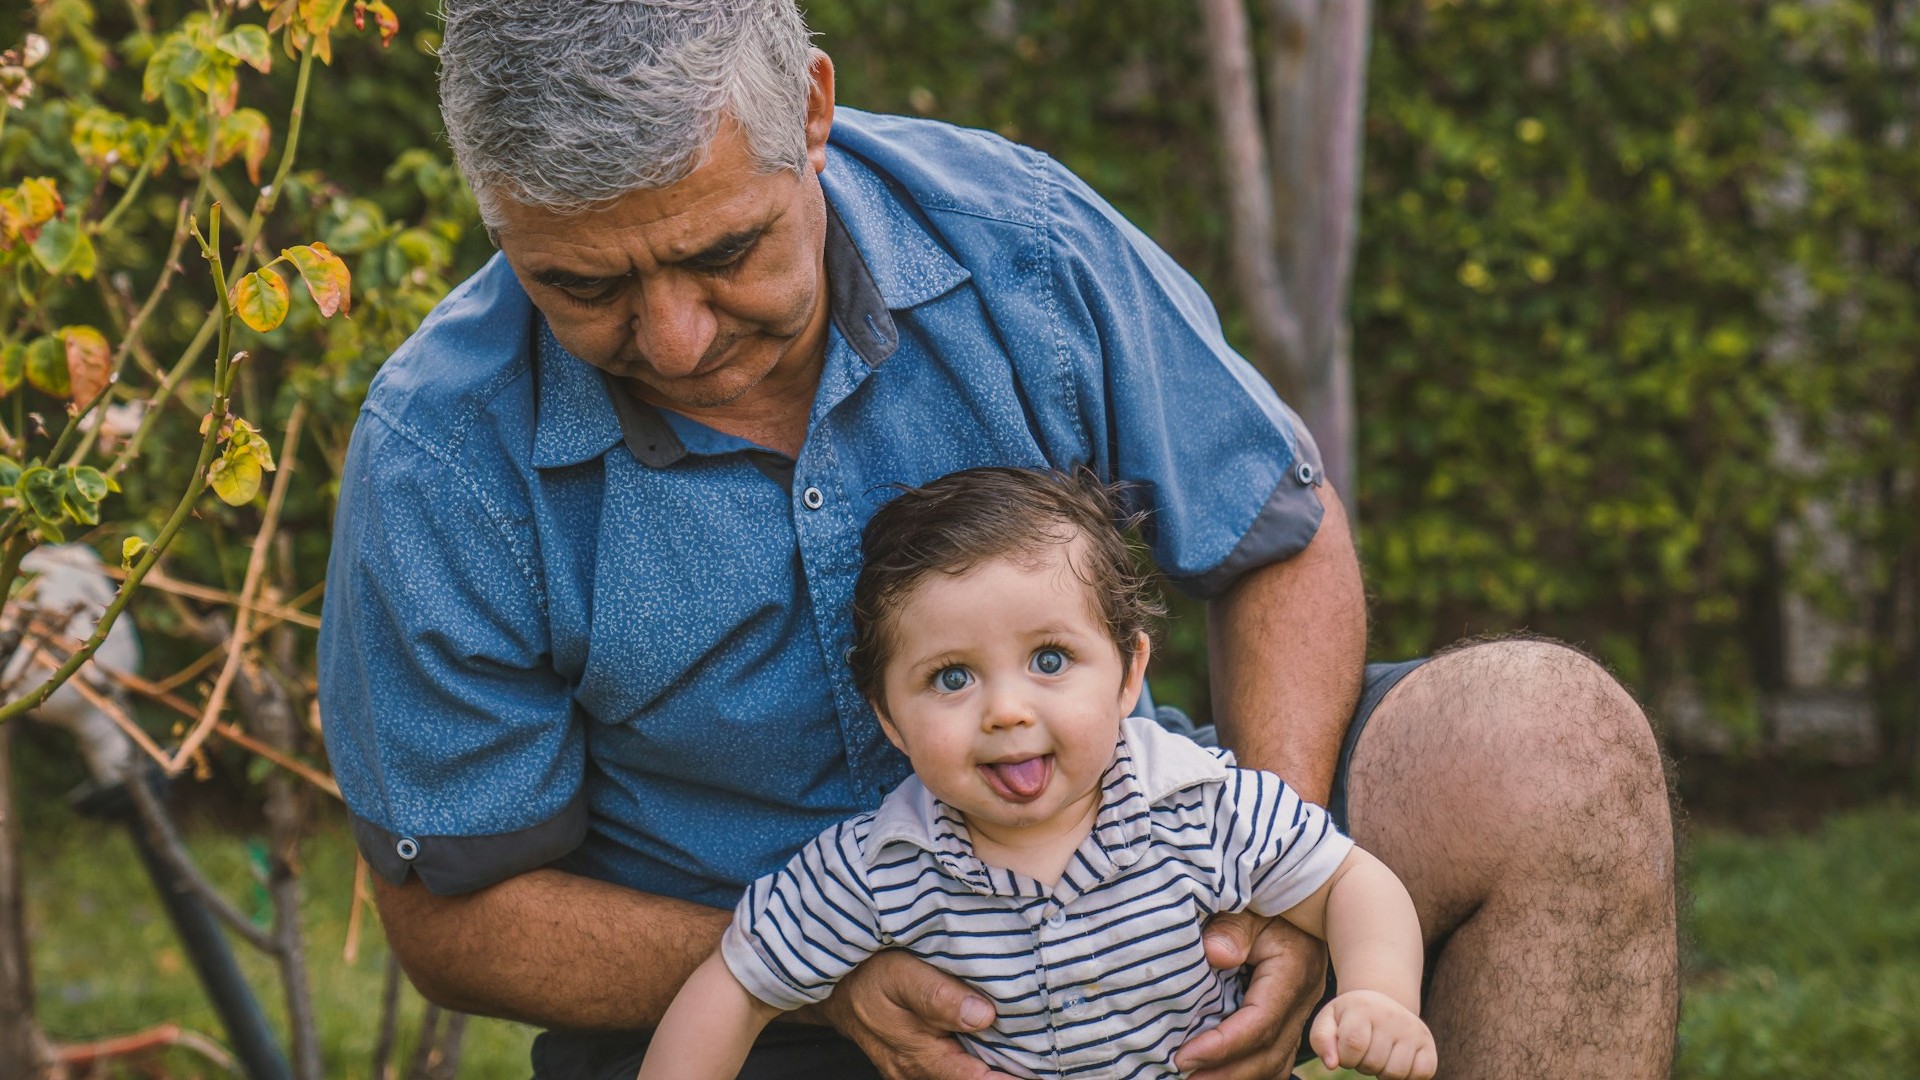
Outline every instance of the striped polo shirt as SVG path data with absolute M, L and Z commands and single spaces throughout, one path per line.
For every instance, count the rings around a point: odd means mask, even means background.
M 1054 887 L 977 859 L 960 816 L 910 777 L 875 809 L 826 830 L 779 871 L 755 881 L 740 902 L 721 949 L 730 970 L 753 995 L 786 1011 L 827 998 L 837 980 L 875 951 L 900 947 L 971 984 L 995 1002 L 996 1022 L 984 1032 L 959 1035 L 971 1052 L 1003 1072 L 1022 1077 L 1127 1078 L 1177 1075 L 1171 1057 L 1188 1038 L 1215 1025 L 1240 1002 L 1238 973 L 1214 971 L 1206 962 L 1200 930 L 1209 915 L 1248 909 L 1271 916 L 1298 904 L 1332 875 L 1352 845 L 1320 807 L 1302 800 L 1274 774 L 1232 767 L 1231 753 L 1206 749 L 1139 716 L 1125 720 L 1094 825 Z

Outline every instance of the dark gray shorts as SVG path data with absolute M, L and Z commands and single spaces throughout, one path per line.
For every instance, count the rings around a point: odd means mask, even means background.
M 878 1080 L 879 1074 L 854 1044 L 831 1029 L 811 1025 L 774 1023 L 761 1035 L 739 1075 L 742 1080 Z M 637 1072 L 651 1032 L 590 1034 L 549 1031 L 537 1037 L 531 1054 L 535 1080 L 629 1080 Z M 1362 692 L 1339 754 L 1328 808 L 1341 831 L 1348 831 L 1348 778 L 1352 757 L 1374 709 L 1401 678 L 1425 662 L 1424 658 L 1400 663 L 1367 664 Z M 1210 742 L 1211 728 L 1194 729 L 1182 716 L 1163 716 L 1163 725 L 1196 735 L 1200 741 Z M 1303 1043 L 1301 1061 L 1313 1056 Z

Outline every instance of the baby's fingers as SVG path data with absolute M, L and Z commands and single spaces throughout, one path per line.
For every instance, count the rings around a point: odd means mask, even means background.
M 1345 1011 L 1338 1024 L 1337 1052 L 1339 1056 L 1339 1066 L 1360 1071 L 1369 1075 L 1377 1075 L 1385 1063 L 1390 1043 L 1384 1039 L 1375 1039 L 1373 1019 L 1365 1010 L 1356 1009 Z
M 1339 1067 L 1339 1058 L 1337 1048 L 1338 1022 L 1333 1008 L 1329 1006 L 1321 1009 L 1315 1018 L 1308 1036 L 1308 1044 L 1330 1069 Z
M 1379 1076 L 1382 1080 L 1431 1080 L 1437 1068 L 1437 1057 L 1432 1040 L 1423 1033 L 1420 1038 L 1376 1039 L 1375 1046 L 1377 1051 L 1383 1043 L 1387 1048 L 1385 1064 L 1376 1072 L 1367 1068 L 1364 1062 L 1357 1067 L 1361 1072 Z

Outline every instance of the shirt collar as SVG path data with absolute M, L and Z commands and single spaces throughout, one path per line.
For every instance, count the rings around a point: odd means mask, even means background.
M 827 202 L 824 261 L 832 321 L 857 355 L 871 368 L 880 366 L 899 346 L 899 333 L 892 313 L 935 299 L 971 277 L 968 271 L 955 262 L 918 216 L 867 165 L 847 153 L 834 151 L 821 180 Z M 533 465 L 542 469 L 569 465 L 593 459 L 623 440 L 637 461 L 651 468 L 668 467 L 687 455 L 686 447 L 660 412 L 558 344 L 543 316 L 534 315 L 539 397 Z
M 1150 829 L 1148 818 L 1135 801 L 1152 807 L 1191 787 L 1226 780 L 1233 758 L 1230 751 L 1205 749 L 1184 736 L 1167 731 L 1150 718 L 1130 716 L 1123 720 L 1114 758 L 1101 782 L 1106 795 L 1092 831 L 1112 867 L 1127 867 L 1139 858 Z M 862 853 L 869 867 L 879 862 L 886 847 L 899 842 L 924 849 L 949 875 L 980 892 L 992 892 L 990 874 L 961 834 L 959 815 L 936 798 L 916 776 L 909 776 L 878 807 Z

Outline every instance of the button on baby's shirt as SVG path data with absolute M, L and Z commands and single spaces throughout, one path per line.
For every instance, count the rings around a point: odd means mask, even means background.
M 818 487 L 809 486 L 803 491 L 802 498 L 803 505 L 809 510 L 819 510 L 824 504 L 824 495 Z
M 1068 918 L 1064 910 L 1057 908 L 1052 908 L 1046 920 L 1046 924 L 1049 928 L 1057 930 L 1065 926 Z

